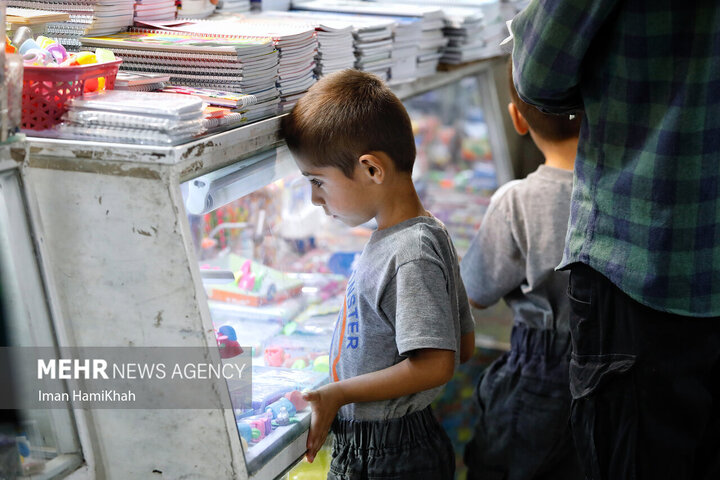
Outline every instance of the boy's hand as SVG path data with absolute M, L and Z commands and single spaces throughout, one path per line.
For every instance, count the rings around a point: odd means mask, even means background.
M 329 384 L 323 386 L 316 390 L 305 393 L 302 397 L 310 403 L 312 411 L 311 416 L 311 423 L 306 444 L 307 449 L 306 456 L 307 461 L 312 463 L 317 453 L 324 443 L 327 436 L 328 432 L 337 413 L 342 404 L 339 391 L 336 384 Z

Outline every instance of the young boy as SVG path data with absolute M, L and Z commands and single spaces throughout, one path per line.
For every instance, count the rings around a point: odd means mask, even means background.
M 449 381 L 458 362 L 468 360 L 474 348 L 474 327 L 454 248 L 445 227 L 422 207 L 410 177 L 416 153 L 410 120 L 401 102 L 379 78 L 364 72 L 347 70 L 326 76 L 313 86 L 282 122 L 282 133 L 303 175 L 307 176 L 312 186 L 312 202 L 347 225 L 356 226 L 375 218 L 377 225 L 348 282 L 345 299 L 331 346 L 331 383 L 305 395 L 313 409 L 307 444 L 307 460 L 312 461 L 331 427 L 334 434 L 333 456 L 328 479 L 452 479 L 454 472 L 454 454 L 448 438 L 433 415 L 429 405 L 444 384 Z
M 569 424 L 570 399 L 568 367 L 570 341 L 569 332 L 569 304 L 566 294 L 568 282 L 567 273 L 554 271 L 562 256 L 569 214 L 574 162 L 581 120 L 577 117 L 550 115 L 543 113 L 519 99 L 509 74 L 511 101 L 508 108 L 514 127 L 521 136 L 529 133 L 545 158 L 545 163 L 524 180 L 509 182 L 495 193 L 478 232 L 461 264 L 461 271 L 471 303 L 478 308 L 489 306 L 503 298 L 513 311 L 514 324 L 511 336 L 511 350 L 493 363 L 484 373 L 476 390 L 480 411 L 473 438 L 466 447 L 465 456 L 469 480 L 485 479 L 529 480 L 533 479 L 578 480 L 583 478 L 577 461 Z

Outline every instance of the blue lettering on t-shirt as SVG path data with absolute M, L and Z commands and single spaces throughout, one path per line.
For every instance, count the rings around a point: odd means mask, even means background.
M 346 298 L 347 318 L 352 318 L 356 320 L 349 323 L 349 329 L 348 333 L 356 335 L 348 335 L 348 348 L 357 349 L 359 345 L 359 338 L 356 333 L 359 333 L 358 309 L 355 285 L 355 279 L 353 278 L 349 281 L 346 293 Z

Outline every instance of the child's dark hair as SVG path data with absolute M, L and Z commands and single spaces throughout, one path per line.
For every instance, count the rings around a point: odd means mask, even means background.
M 324 77 L 309 89 L 292 110 L 281 122 L 281 134 L 291 151 L 309 164 L 318 167 L 334 166 L 340 168 L 351 179 L 359 157 L 372 151 L 382 151 L 392 159 L 398 171 L 411 173 L 416 153 L 410 118 L 402 103 L 386 84 L 375 75 L 355 70 L 344 70 Z
M 546 114 L 535 107 L 524 102 L 519 96 L 514 85 L 512 71 L 512 58 L 508 59 L 508 70 L 509 88 L 511 100 L 525 119 L 532 130 L 542 138 L 549 141 L 557 142 L 574 138 L 579 136 L 582 119 L 582 113 L 576 114 L 571 120 L 569 115 Z

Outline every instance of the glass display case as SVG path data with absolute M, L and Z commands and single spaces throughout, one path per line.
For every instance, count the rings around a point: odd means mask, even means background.
M 329 368 L 328 349 L 353 259 L 360 253 L 370 230 L 364 226 L 352 229 L 324 215 L 321 209 L 310 204 L 310 184 L 298 171 L 286 147 L 281 147 L 263 152 L 244 162 L 244 166 L 229 166 L 183 183 L 181 189 L 210 312 L 219 347 L 229 355 L 239 351 L 236 346 L 252 349 L 252 404 L 250 408 L 233 405 L 238 431 L 242 439 L 248 471 L 251 475 L 309 426 L 309 409 L 300 394 L 300 390 L 316 387 L 327 381 Z

